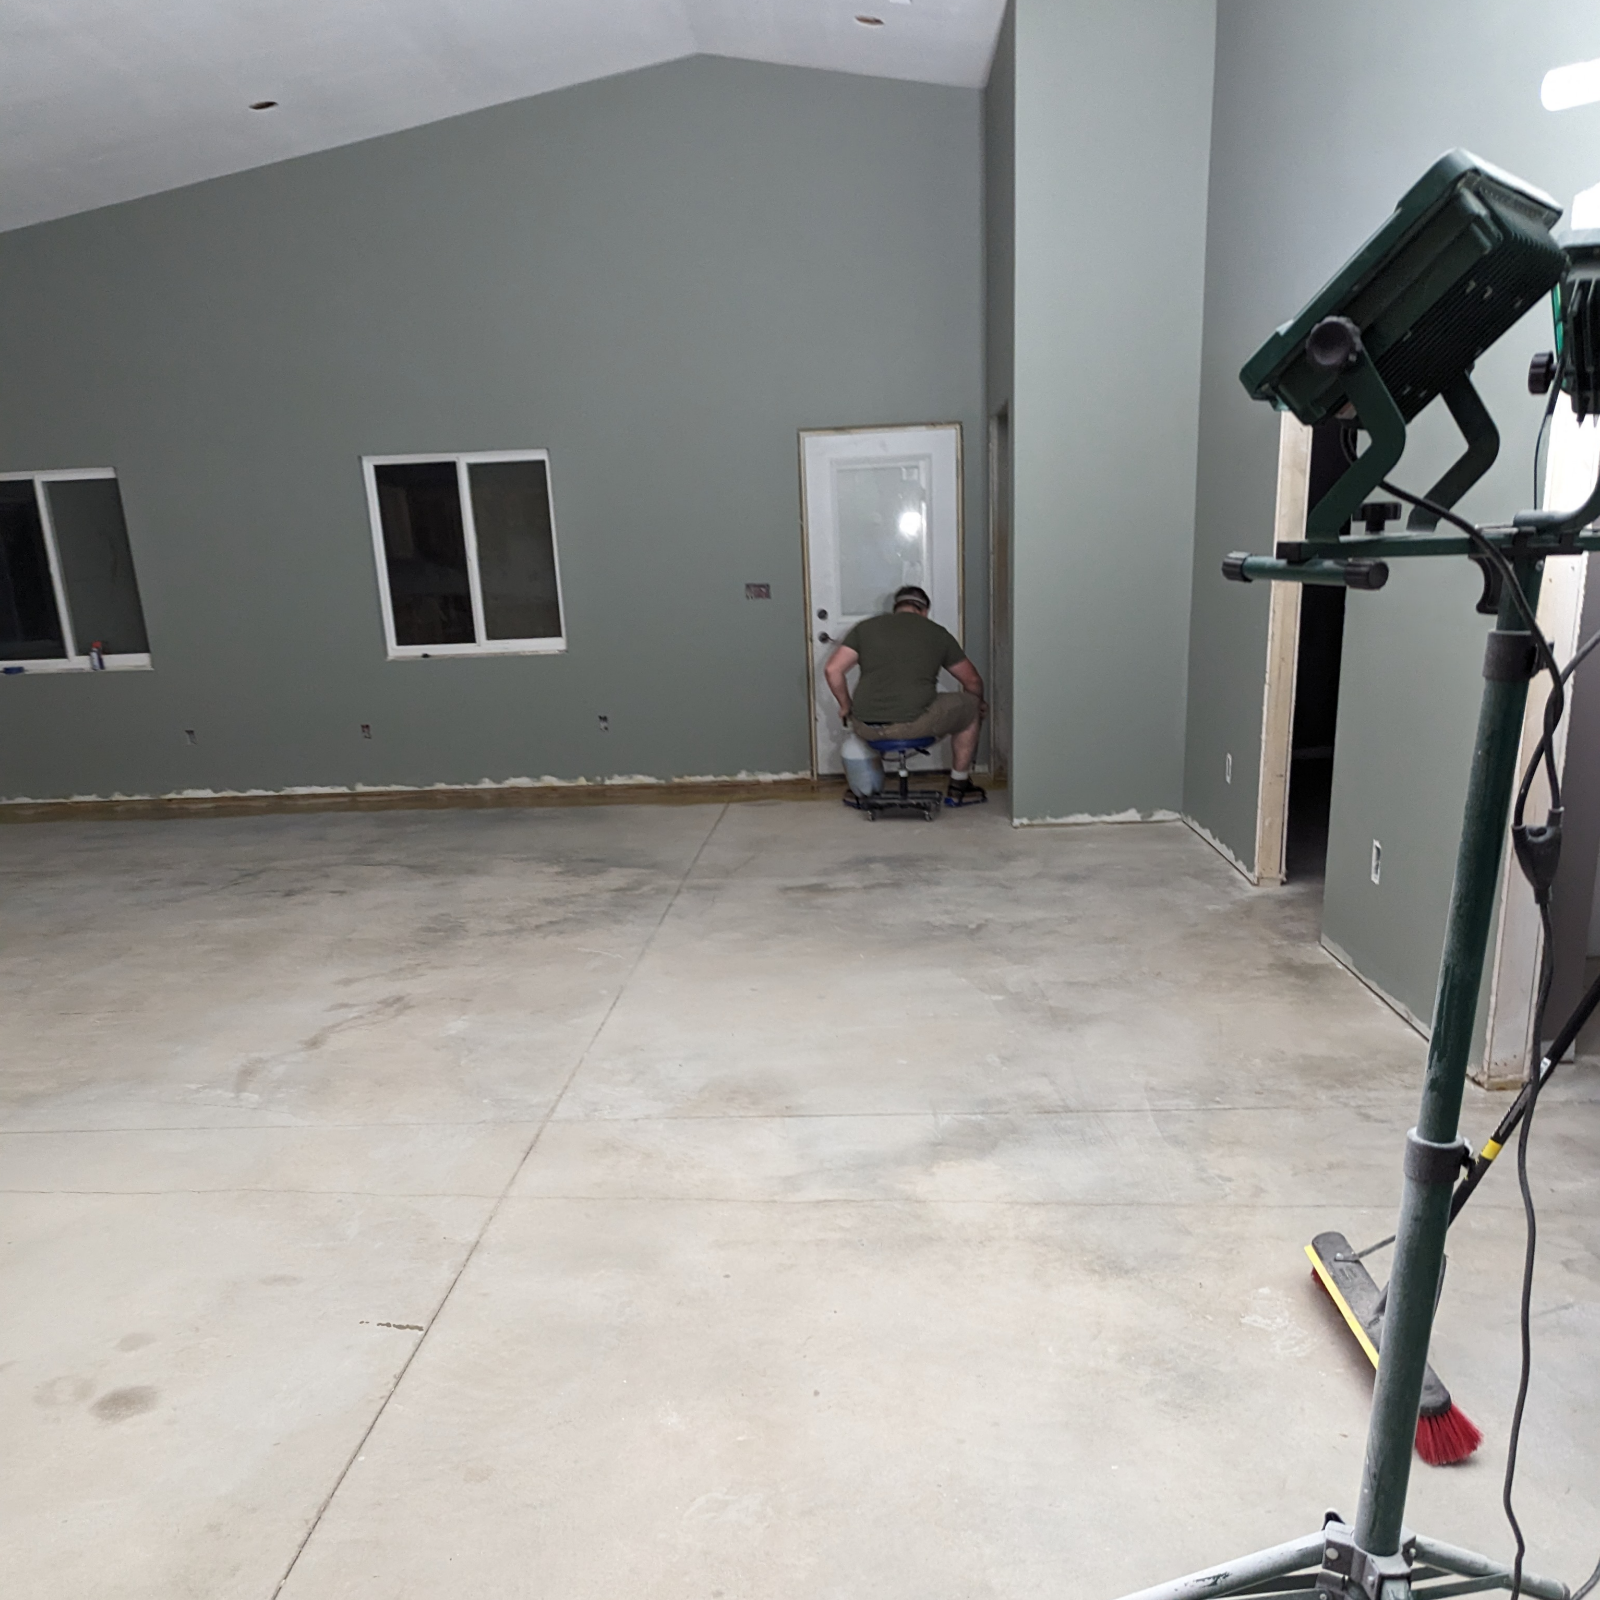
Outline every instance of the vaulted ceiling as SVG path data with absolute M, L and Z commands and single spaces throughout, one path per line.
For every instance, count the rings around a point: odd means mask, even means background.
M 8 0 L 0 9 L 0 229 L 11 228 L 420 124 L 505 101 L 697 53 L 952 85 L 977 86 L 984 82 L 1005 0 Z M 261 100 L 278 102 L 270 111 L 251 111 Z

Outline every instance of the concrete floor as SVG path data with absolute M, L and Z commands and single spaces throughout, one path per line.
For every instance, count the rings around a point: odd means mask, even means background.
M 8 1600 L 271 1599 L 815 1600 L 1113 1596 L 1317 1526 L 1325 1505 L 1352 1511 L 1371 1379 L 1309 1278 L 1300 1246 L 1329 1225 L 1363 1241 L 1388 1232 L 1423 1050 L 1417 1037 L 1318 949 L 1308 891 L 1254 891 L 1181 825 L 1012 831 L 997 806 L 922 823 L 868 823 L 829 804 L 768 804 L 58 824 L 0 828 L 4 1263 L 0 1263 L 0 1567 Z M 1519 1495 L 1536 1568 L 1576 1582 L 1600 1554 L 1600 1073 L 1586 1067 L 1559 1081 L 1538 1124 L 1537 1366 Z M 1415 1468 L 1411 1522 L 1438 1536 L 1506 1553 L 1498 1480 L 1515 1375 L 1520 1216 L 1511 1171 L 1495 1173 L 1455 1235 L 1435 1362 L 1488 1440 L 1465 1468 Z M 1484 1132 L 1505 1100 L 1468 1091 L 1467 1131 Z

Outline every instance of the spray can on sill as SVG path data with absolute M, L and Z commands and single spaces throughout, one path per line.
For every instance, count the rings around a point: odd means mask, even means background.
M 103 645 L 102 641 L 93 641 L 88 652 L 89 667 L 90 671 L 102 671 L 106 669 Z

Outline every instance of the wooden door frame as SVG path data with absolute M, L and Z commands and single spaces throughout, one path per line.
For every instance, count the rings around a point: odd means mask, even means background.
M 1253 882 L 1262 886 L 1280 886 L 1286 882 L 1287 828 L 1302 592 L 1299 583 L 1274 583 L 1269 586 L 1269 612 L 1261 732 Z M 1287 411 L 1280 418 L 1274 528 L 1274 543 L 1302 541 L 1306 522 L 1313 432 Z
M 996 782 L 1008 782 L 1011 757 L 1011 683 L 1009 674 L 1001 681 L 1002 635 L 1008 652 L 1011 644 L 1012 615 L 1011 558 L 1013 549 L 1010 496 L 1010 428 L 1009 405 L 1002 405 L 988 418 L 988 462 L 987 509 L 989 572 L 989 770 Z M 1006 488 L 1003 503 L 997 487 L 1003 482 Z

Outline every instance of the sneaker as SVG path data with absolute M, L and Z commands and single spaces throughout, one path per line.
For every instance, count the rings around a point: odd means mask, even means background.
M 950 782 L 944 802 L 946 806 L 953 807 L 987 802 L 987 791 L 969 779 Z

